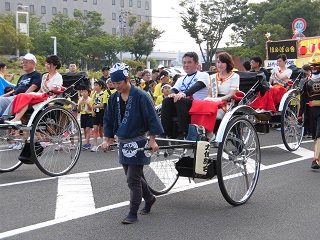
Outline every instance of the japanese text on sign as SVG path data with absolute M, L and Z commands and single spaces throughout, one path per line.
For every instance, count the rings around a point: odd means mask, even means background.
M 205 147 L 204 155 L 203 166 L 203 171 L 206 172 L 208 171 L 208 167 L 210 162 L 209 160 L 210 148 L 210 144 L 207 144 Z
M 276 60 L 278 55 L 281 54 L 286 54 L 287 58 L 289 59 L 293 59 L 297 58 L 297 44 L 296 40 L 291 40 L 293 41 L 283 41 L 267 42 L 267 49 L 268 59 L 271 60 Z

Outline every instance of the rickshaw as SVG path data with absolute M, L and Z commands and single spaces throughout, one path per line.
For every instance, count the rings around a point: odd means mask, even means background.
M 144 167 L 144 177 L 148 183 L 152 192 L 156 195 L 168 193 L 176 183 L 179 177 L 187 177 L 190 179 L 211 179 L 217 175 L 218 182 L 222 195 L 228 203 L 235 206 L 243 204 L 248 201 L 253 193 L 257 183 L 260 171 L 261 157 L 259 138 L 257 132 L 257 125 L 267 125 L 272 116 L 272 113 L 261 113 L 249 106 L 258 96 L 258 92 L 265 91 L 267 85 L 264 74 L 258 73 L 243 73 L 239 72 L 240 78 L 240 90 L 245 92 L 243 97 L 234 97 L 233 102 L 221 121 L 217 124 L 216 137 L 214 142 L 181 140 L 162 138 L 156 138 L 161 145 L 159 151 L 151 155 L 151 164 Z M 291 89 L 285 95 L 281 101 L 278 112 L 274 115 L 281 115 L 282 136 L 285 146 L 291 151 L 295 150 L 299 147 L 303 133 L 303 123 L 299 123 L 297 115 L 300 103 L 298 97 L 299 92 L 295 89 Z M 156 108 L 158 114 L 161 114 L 161 106 Z
M 71 73 L 62 74 L 64 81 L 63 88 L 59 91 L 54 91 L 55 97 L 50 97 L 45 101 L 32 106 L 26 113 L 22 119 L 22 125 L 0 124 L 0 173 L 14 171 L 23 164 L 34 164 L 44 173 L 50 176 L 59 176 L 68 173 L 76 164 L 80 156 L 82 140 L 81 135 L 81 130 L 78 122 L 71 111 L 66 107 L 75 103 L 71 99 L 83 85 L 89 86 L 90 82 L 85 72 Z

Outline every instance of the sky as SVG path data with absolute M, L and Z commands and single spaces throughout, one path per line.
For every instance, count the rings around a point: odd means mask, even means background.
M 194 39 L 190 37 L 188 32 L 181 27 L 181 23 L 180 16 L 178 12 L 179 7 L 178 0 L 152 0 L 152 16 L 153 26 L 161 30 L 165 31 L 157 41 L 156 39 L 156 45 L 153 51 L 173 51 L 178 52 L 195 51 L 199 51 L 199 46 L 195 43 Z M 221 44 L 225 42 L 229 41 L 229 35 L 231 34 L 231 30 L 227 30 L 224 35 Z M 260 2 L 263 0 L 249 0 L 249 2 Z M 196 0 L 194 1 L 200 1 Z

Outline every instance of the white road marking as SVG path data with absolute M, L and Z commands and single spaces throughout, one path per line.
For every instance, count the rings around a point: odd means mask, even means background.
M 35 230 L 65 222 L 96 214 L 102 212 L 104 212 L 129 205 L 129 201 L 124 201 L 126 202 L 122 202 L 91 210 L 84 213 L 76 215 L 62 217 L 56 219 L 32 225 L 0 233 L 0 239 L 13 236 L 30 231 Z M 265 166 L 261 166 L 261 171 L 270 169 L 290 164 L 301 161 L 308 160 L 313 157 L 313 151 L 301 147 L 297 150 L 292 153 L 296 154 L 302 157 L 300 157 L 290 160 L 270 165 Z M 168 193 L 157 197 L 162 197 L 168 195 L 196 188 L 218 182 L 217 178 L 211 180 L 205 181 L 198 183 L 194 183 L 178 188 L 174 188 Z M 98 172 L 110 171 L 122 169 L 121 167 L 117 168 L 99 170 L 95 171 L 87 172 L 87 174 Z M 285 149 L 281 143 L 276 145 L 261 147 L 263 149 L 268 148 L 272 148 L 277 147 Z M 31 182 L 33 181 L 25 181 L 11 184 L 12 185 L 22 184 Z M 85 173 L 69 174 L 68 176 L 80 176 Z M 10 184 L 2 184 L 0 187 L 10 186 Z M 188 181 L 188 177 L 183 179 Z M 40 181 L 38 180 L 34 180 L 33 182 Z M 42 180 L 49 180 L 46 178 Z M 311 140 L 306 142 L 312 142 Z M 54 179 L 53 177 L 49 179 Z
M 58 182 L 58 188 L 56 209 L 55 214 L 55 218 L 57 219 L 65 217 L 81 216 L 87 213 L 91 212 L 95 209 L 95 205 L 94 200 L 90 178 L 88 172 L 83 174 L 73 175 L 68 175 L 59 177 Z

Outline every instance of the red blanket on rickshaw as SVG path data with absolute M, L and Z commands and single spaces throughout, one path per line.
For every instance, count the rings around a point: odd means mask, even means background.
M 224 101 L 220 102 L 216 102 L 200 100 L 193 100 L 191 110 L 190 108 L 189 113 L 191 116 L 191 123 L 203 126 L 206 130 L 211 132 L 214 130 L 214 126 L 215 126 L 218 108 L 223 106 L 227 104 Z
M 25 93 L 21 93 L 15 97 L 12 104 L 12 113 L 15 114 L 21 111 L 21 109 L 27 105 L 31 104 L 32 105 L 41 102 L 45 101 L 48 97 L 48 94 L 46 93 L 41 94 Z

